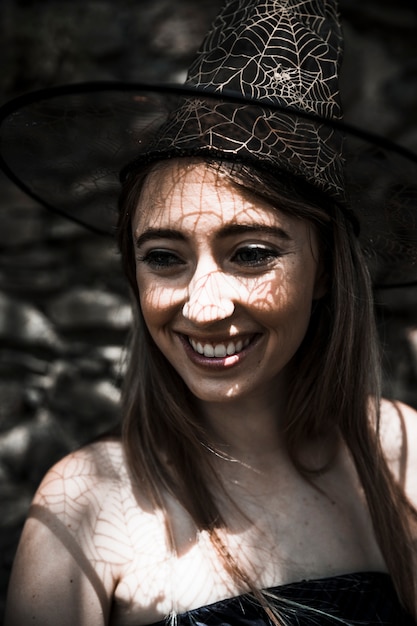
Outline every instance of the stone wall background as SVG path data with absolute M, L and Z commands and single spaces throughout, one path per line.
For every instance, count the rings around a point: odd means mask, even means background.
M 0 409 L 0 617 L 1 621 L 10 567 L 30 500 L 44 472 L 61 456 L 108 428 L 118 420 L 118 401 L 131 317 L 127 290 L 120 271 L 118 254 L 110 242 L 46 211 L 27 198 L 2 176 L 0 180 Z M 2 0 L 0 7 L 1 56 L 0 101 L 37 88 L 87 80 L 179 80 L 222 1 L 218 0 Z M 347 119 L 376 132 L 386 134 L 417 151 L 417 11 L 414 0 L 340 0 L 347 43 L 343 84 Z M 417 407 L 417 290 L 394 290 L 379 297 L 378 312 L 384 349 L 385 392 Z

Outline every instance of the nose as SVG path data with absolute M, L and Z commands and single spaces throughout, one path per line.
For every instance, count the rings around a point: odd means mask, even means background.
M 219 271 L 212 271 L 190 283 L 188 291 L 188 298 L 183 307 L 183 316 L 193 322 L 199 324 L 207 324 L 231 317 L 235 309 L 235 301 L 238 296 L 238 291 L 233 282 L 232 278 Z

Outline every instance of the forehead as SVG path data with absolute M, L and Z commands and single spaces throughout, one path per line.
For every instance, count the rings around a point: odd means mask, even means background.
M 209 228 L 219 228 L 226 223 L 260 223 L 269 225 L 289 223 L 292 219 L 273 207 L 267 202 L 234 185 L 221 171 L 211 168 L 203 162 L 185 159 L 161 162 L 148 175 L 141 192 L 133 220 L 133 228 L 137 232 L 147 228 L 166 227 L 182 229 Z

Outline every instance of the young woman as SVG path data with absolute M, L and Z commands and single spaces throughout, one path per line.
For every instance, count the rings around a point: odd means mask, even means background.
M 315 144 L 305 125 L 304 151 L 295 156 L 294 145 L 301 146 L 303 118 L 296 120 L 298 132 L 288 131 L 289 116 L 281 115 L 275 129 L 272 160 L 260 138 L 273 116 L 246 101 L 242 108 L 228 109 L 186 99 L 164 126 L 149 150 L 127 169 L 120 202 L 118 237 L 123 265 L 132 290 L 136 317 L 129 369 L 124 391 L 122 431 L 74 452 L 50 470 L 38 489 L 22 536 L 11 579 L 6 624 L 139 626 L 168 622 L 183 624 L 331 624 L 412 625 L 417 615 L 415 592 L 417 496 L 417 416 L 411 408 L 380 399 L 378 356 L 370 281 L 358 240 L 356 218 L 337 197 L 340 190 L 333 133 L 315 122 Z M 283 163 L 284 127 L 293 141 L 293 158 Z M 240 150 L 230 153 L 227 142 L 239 142 Z M 316 164 L 328 157 L 327 168 L 317 171 Z M 217 132 L 222 142 L 208 143 Z M 228 14 L 239 14 L 231 1 Z M 240 3 L 262 7 L 264 2 Z
M 336 616 L 350 623 L 408 623 L 384 574 L 389 571 L 405 606 L 413 612 L 413 508 L 407 503 L 416 504 L 416 416 L 411 409 L 379 401 L 372 309 L 367 276 L 351 226 L 343 215 L 275 188 L 263 181 L 265 193 L 257 193 L 259 176 L 252 182 L 248 168 L 208 163 L 200 159 L 179 159 L 159 163 L 129 182 L 120 225 L 121 250 L 137 301 L 136 339 L 126 391 L 124 436 L 97 442 L 64 459 L 48 473 L 38 491 L 21 542 L 10 587 L 8 624 L 45 623 L 76 624 L 147 624 L 251 591 L 272 588 L 288 620 L 298 601 L 302 615 L 303 596 L 287 605 L 280 596 L 280 586 L 305 580 L 339 581 L 352 609 Z M 325 623 L 335 609 L 315 589 L 316 604 L 305 609 L 307 623 Z M 356 607 L 362 582 L 370 595 L 369 602 Z M 372 594 L 387 593 L 375 611 Z M 376 621 L 385 610 L 390 621 Z M 275 602 L 266 595 L 268 613 Z

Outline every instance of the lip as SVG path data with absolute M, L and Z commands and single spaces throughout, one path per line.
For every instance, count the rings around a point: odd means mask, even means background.
M 260 333 L 247 334 L 232 338 L 219 338 L 215 340 L 212 338 L 198 338 L 194 336 L 178 333 L 179 338 L 189 359 L 195 364 L 202 367 L 212 369 L 222 369 L 232 367 L 241 363 L 246 359 L 248 355 L 259 341 L 261 337 Z M 195 351 L 191 345 L 189 340 L 190 336 L 195 341 L 204 344 L 216 344 L 221 343 L 226 344 L 231 341 L 236 342 L 241 341 L 244 343 L 250 337 L 249 343 L 238 352 L 234 354 L 220 357 L 208 357 Z

